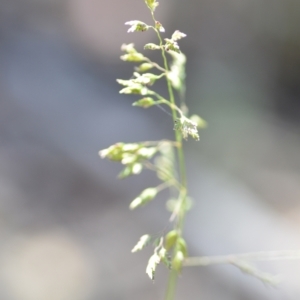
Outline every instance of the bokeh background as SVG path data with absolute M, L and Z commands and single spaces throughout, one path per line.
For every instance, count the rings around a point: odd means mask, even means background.
M 0 0 L 0 263 L 0 298 L 4 300 L 70 300 L 163 299 L 167 270 L 159 269 L 154 285 L 145 275 L 145 266 L 152 249 L 133 255 L 129 252 L 140 236 L 146 233 L 159 234 L 168 228 L 168 216 L 164 211 L 164 197 L 150 204 L 149 208 L 128 212 L 128 203 L 143 189 L 157 182 L 153 175 L 146 173 L 138 178 L 116 181 L 119 166 L 98 158 L 99 150 L 119 141 L 130 142 L 172 137 L 173 125 L 169 116 L 159 109 L 144 110 L 131 107 L 132 99 L 118 94 L 119 87 L 114 79 L 131 77 L 131 66 L 119 60 L 121 44 L 134 41 L 139 49 L 147 42 L 155 42 L 155 35 L 151 32 L 128 34 L 124 22 L 137 19 L 150 23 L 150 16 L 143 0 Z M 180 47 L 188 56 L 187 98 L 191 111 L 202 116 L 210 124 L 201 134 L 201 142 L 186 142 L 189 186 L 195 205 L 187 217 L 186 233 L 191 255 L 214 255 L 263 250 L 290 250 L 299 248 L 300 204 L 300 99 L 300 2 L 296 0 L 255 1 L 245 0 L 162 0 L 156 14 L 170 36 L 176 28 L 187 34 Z M 276 288 L 267 287 L 257 280 L 229 266 L 185 269 L 179 283 L 177 299 L 234 300 L 298 300 L 300 296 L 300 262 L 259 263 L 261 269 L 282 276 L 282 283 Z

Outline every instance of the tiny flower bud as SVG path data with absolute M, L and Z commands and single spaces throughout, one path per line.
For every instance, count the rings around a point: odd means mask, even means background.
M 145 0 L 145 2 L 149 9 L 153 12 L 154 12 L 155 8 L 160 4 L 155 0 Z
M 144 48 L 146 50 L 159 50 L 160 48 L 160 46 L 153 43 L 149 43 L 145 45 Z
M 161 32 L 165 32 L 165 30 L 161 23 L 157 21 L 155 23 L 155 28 L 159 30 Z
M 130 205 L 130 209 L 132 210 L 142 205 L 144 205 L 153 199 L 157 194 L 157 189 L 155 188 L 147 188 L 136 198 L 132 201 Z
M 165 237 L 165 246 L 167 251 L 169 251 L 175 244 L 177 240 L 178 236 L 178 232 L 175 230 L 173 230 L 169 232 Z
M 178 30 L 176 30 L 173 34 L 171 38 L 173 41 L 176 41 L 185 37 L 186 37 L 186 34 L 183 33 Z
M 127 32 L 131 32 L 142 31 L 142 32 L 148 30 L 150 28 L 146 23 L 139 21 L 135 20 L 133 21 L 129 21 L 124 24 L 127 25 L 131 26 L 128 30 Z
M 149 241 L 150 241 L 151 237 L 151 236 L 147 234 L 142 236 L 141 236 L 138 242 L 131 251 L 133 253 L 141 250 L 146 246 Z

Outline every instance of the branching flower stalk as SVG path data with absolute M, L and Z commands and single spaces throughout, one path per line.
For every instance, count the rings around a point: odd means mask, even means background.
M 175 141 L 167 141 L 131 143 L 118 143 L 100 151 L 100 156 L 114 161 L 121 162 L 125 167 L 118 176 L 123 178 L 140 173 L 144 169 L 154 170 L 162 183 L 155 187 L 150 187 L 141 192 L 130 204 L 130 209 L 135 209 L 153 200 L 159 192 L 169 187 L 173 194 L 177 193 L 177 197 L 167 200 L 167 207 L 171 213 L 170 220 L 173 225 L 173 229 L 157 240 L 148 235 L 143 235 L 132 251 L 137 252 L 150 242 L 154 242 L 154 253 L 150 258 L 145 272 L 153 281 L 157 266 L 162 262 L 171 270 L 165 299 L 172 300 L 174 296 L 177 277 L 181 270 L 183 261 L 187 256 L 187 246 L 182 234 L 185 215 L 191 205 L 187 193 L 187 185 L 185 165 L 182 143 L 183 139 L 187 140 L 189 136 L 196 140 L 199 140 L 198 128 L 204 127 L 205 123 L 199 116 L 188 117 L 184 102 L 185 86 L 185 69 L 186 57 L 181 52 L 177 42 L 187 35 L 177 30 L 168 38 L 163 39 L 161 35 L 165 30 L 160 22 L 156 20 L 154 12 L 159 3 L 155 0 L 144 0 L 150 11 L 154 25 L 149 25 L 141 21 L 134 20 L 124 23 L 130 26 L 127 32 L 144 32 L 153 29 L 158 38 L 159 44 L 149 43 L 144 46 L 145 50 L 156 50 L 161 51 L 163 65 L 155 62 L 136 50 L 133 44 L 122 45 L 121 50 L 126 53 L 120 57 L 125 61 L 138 63 L 130 80 L 117 79 L 118 83 L 124 87 L 120 90 L 120 94 L 131 94 L 143 96 L 139 100 L 134 102 L 133 106 L 147 108 L 157 105 L 165 105 L 169 107 L 173 120 L 175 135 Z M 168 100 L 150 88 L 156 81 L 164 78 L 166 79 L 169 100 Z M 175 100 L 174 90 L 179 94 L 179 107 Z M 150 69 L 155 69 L 161 74 L 147 73 Z M 178 155 L 173 155 L 175 150 Z
M 183 227 L 186 214 L 192 205 L 188 194 L 183 146 L 182 142 L 190 137 L 197 141 L 199 140 L 198 128 L 206 128 L 206 122 L 197 115 L 188 116 L 188 109 L 185 102 L 185 69 L 186 57 L 181 51 L 177 42 L 187 35 L 177 30 L 168 38 L 163 39 L 161 35 L 165 30 L 161 23 L 156 20 L 154 13 L 159 3 L 155 0 L 144 0 L 150 11 L 153 20 L 154 26 L 135 20 L 124 23 L 130 26 L 127 32 L 144 32 L 150 30 L 154 30 L 158 38 L 159 44 L 149 43 L 144 46 L 144 50 L 161 50 L 163 65 L 153 61 L 136 50 L 133 44 L 122 45 L 121 50 L 126 53 L 121 56 L 122 61 L 134 62 L 138 64 L 134 69 L 133 77 L 129 80 L 117 79 L 118 83 L 123 86 L 119 93 L 137 95 L 143 97 L 133 103 L 133 106 L 148 108 L 154 106 L 167 105 L 171 111 L 175 133 L 175 140 L 147 141 L 135 143 L 118 143 L 100 151 L 100 156 L 122 164 L 125 168 L 119 173 L 119 178 L 125 178 L 129 176 L 140 174 L 144 168 L 154 171 L 161 183 L 155 187 L 149 187 L 144 190 L 130 203 L 129 208 L 133 210 L 150 202 L 163 190 L 168 188 L 175 197 L 166 200 L 166 206 L 170 213 L 170 219 L 173 229 L 156 239 L 148 234 L 143 235 L 133 248 L 132 252 L 141 251 L 146 245 L 153 244 L 153 254 L 149 259 L 146 269 L 147 274 L 153 281 L 158 264 L 163 263 L 170 271 L 165 300 L 174 300 L 175 291 L 178 275 L 183 267 L 194 266 L 205 266 L 215 264 L 230 264 L 238 268 L 243 272 L 253 276 L 265 283 L 274 284 L 278 283 L 278 278 L 257 269 L 251 262 L 263 260 L 300 259 L 300 251 L 259 252 L 255 253 L 235 254 L 223 256 L 215 256 L 188 257 L 187 245 L 183 237 Z M 150 88 L 158 80 L 166 78 L 169 100 L 165 98 Z M 151 68 L 161 73 L 147 73 Z M 178 96 L 178 101 L 175 101 L 174 90 Z

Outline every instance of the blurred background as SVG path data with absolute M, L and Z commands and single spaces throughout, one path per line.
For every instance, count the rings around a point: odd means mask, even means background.
M 158 181 L 149 173 L 122 181 L 116 179 L 120 166 L 100 159 L 97 151 L 119 141 L 130 142 L 173 138 L 173 124 L 169 116 L 159 109 L 144 110 L 131 107 L 132 98 L 120 94 L 116 78 L 130 78 L 133 66 L 119 60 L 121 43 L 134 42 L 139 50 L 146 42 L 156 42 L 154 32 L 127 34 L 126 21 L 138 19 L 147 22 L 152 21 L 143 0 L 0 0 L 0 299 L 7 300 L 70 300 L 163 299 L 167 271 L 160 267 L 154 284 L 146 277 L 145 268 L 151 249 L 132 256 L 130 249 L 144 233 L 159 234 L 169 226 L 163 197 L 145 209 L 129 212 L 128 204 L 142 190 Z M 187 159 L 190 192 L 195 202 L 186 222 L 186 233 L 191 255 L 215 255 L 264 250 L 285 250 L 300 249 L 300 198 L 300 33 L 300 2 L 295 0 L 252 1 L 246 0 L 165 0 L 160 3 L 156 15 L 166 29 L 166 38 L 178 29 L 188 35 L 180 42 L 182 51 L 187 54 L 187 97 L 191 112 L 198 114 L 208 121 L 209 127 L 200 133 L 201 141 L 185 143 Z M 229 266 L 185 269 L 179 283 L 177 299 L 233 300 L 300 299 L 300 261 L 260 263 L 260 269 L 282 276 L 282 282 L 276 289 L 267 287 L 257 280 Z

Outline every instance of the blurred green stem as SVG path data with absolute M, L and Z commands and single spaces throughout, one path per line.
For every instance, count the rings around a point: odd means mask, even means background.
M 186 176 L 186 172 L 184 155 L 182 145 L 182 137 L 179 131 L 175 130 L 175 136 L 176 142 L 180 145 L 177 149 L 177 153 L 179 165 L 180 181 L 182 188 L 181 195 L 181 203 L 175 226 L 175 228 L 178 234 L 178 237 L 181 237 L 182 233 L 185 215 L 185 210 L 181 208 L 185 207 L 187 185 Z M 178 276 L 178 271 L 172 270 L 169 275 L 168 281 L 167 292 L 166 290 L 165 300 L 172 300 L 174 299 L 177 282 Z M 176 105 L 173 91 L 170 80 L 168 79 L 167 75 L 166 78 L 170 100 L 172 112 L 173 125 L 178 117 L 178 113 L 176 109 L 175 110 Z M 159 40 L 162 51 L 162 56 L 164 64 L 164 67 L 167 73 L 169 72 L 169 68 L 167 60 L 165 51 L 163 47 L 163 42 L 159 30 L 155 29 Z M 178 245 L 175 245 L 173 255 L 173 259 L 178 249 Z M 155 24 L 156 22 L 153 12 L 152 11 L 152 17 Z

